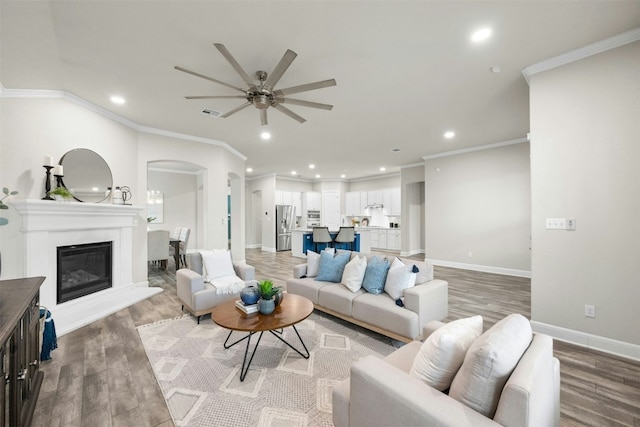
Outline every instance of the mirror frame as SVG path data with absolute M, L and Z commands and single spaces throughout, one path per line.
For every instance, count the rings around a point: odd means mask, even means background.
M 111 194 L 113 183 L 113 175 L 106 161 L 98 154 L 90 149 L 82 148 L 78 148 L 69 151 L 61 157 L 59 164 L 63 166 L 64 174 L 60 179 L 60 184 L 71 192 L 75 200 L 82 202 L 100 203 L 108 199 Z M 71 188 L 75 182 L 69 182 L 68 171 L 78 171 L 82 169 L 87 169 L 91 171 L 97 171 L 102 175 L 99 190 L 95 192 L 88 192 L 81 194 Z M 68 163 L 72 160 L 76 160 L 74 154 L 84 154 L 89 157 L 84 160 L 81 169 L 78 163 Z M 86 167 L 89 163 L 89 168 Z M 64 182 L 67 178 L 67 183 Z

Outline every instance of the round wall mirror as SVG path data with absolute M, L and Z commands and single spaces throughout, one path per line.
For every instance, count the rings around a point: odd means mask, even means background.
M 64 154 L 59 162 L 63 167 L 62 185 L 70 191 L 76 200 L 83 202 L 89 202 L 98 203 L 108 198 L 110 194 L 113 183 L 112 175 L 109 167 L 106 162 L 100 155 L 89 149 L 79 148 L 70 151 Z

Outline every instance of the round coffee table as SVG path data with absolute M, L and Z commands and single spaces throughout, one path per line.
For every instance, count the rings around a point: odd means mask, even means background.
M 230 330 L 223 347 L 227 349 L 245 340 L 247 341 L 240 376 L 241 382 L 245 378 L 264 332 L 269 332 L 305 359 L 309 359 L 309 352 L 295 326 L 298 323 L 310 316 L 314 308 L 313 303 L 308 299 L 298 295 L 285 293 L 281 303 L 271 315 L 263 315 L 258 312 L 247 314 L 235 306 L 235 300 L 228 301 L 213 308 L 211 312 L 211 318 L 217 325 Z M 282 329 L 289 326 L 293 328 L 305 352 L 303 353 L 288 342 L 282 336 Z M 232 343 L 228 344 L 230 338 L 234 331 L 247 332 L 245 336 Z M 256 332 L 260 334 L 248 360 L 251 338 Z

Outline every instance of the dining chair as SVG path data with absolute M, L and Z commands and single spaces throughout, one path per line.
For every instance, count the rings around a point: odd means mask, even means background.
M 329 247 L 333 240 L 329 232 L 328 227 L 313 227 L 313 238 L 314 248 L 317 253 L 318 251 L 318 244 L 324 244 Z
M 167 261 L 169 257 L 169 231 L 163 230 L 150 230 L 147 232 L 148 240 L 148 262 L 159 261 L 165 271 L 167 267 Z
M 355 227 L 340 227 L 338 233 L 333 241 L 335 248 L 335 243 L 348 244 L 349 250 L 354 250 L 355 234 Z

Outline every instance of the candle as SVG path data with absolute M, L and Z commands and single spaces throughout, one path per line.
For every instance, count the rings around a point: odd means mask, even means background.
M 54 166 L 53 156 L 46 156 L 44 157 L 43 166 Z
M 63 166 L 61 165 L 55 165 L 53 169 L 53 174 L 59 176 L 63 176 Z

